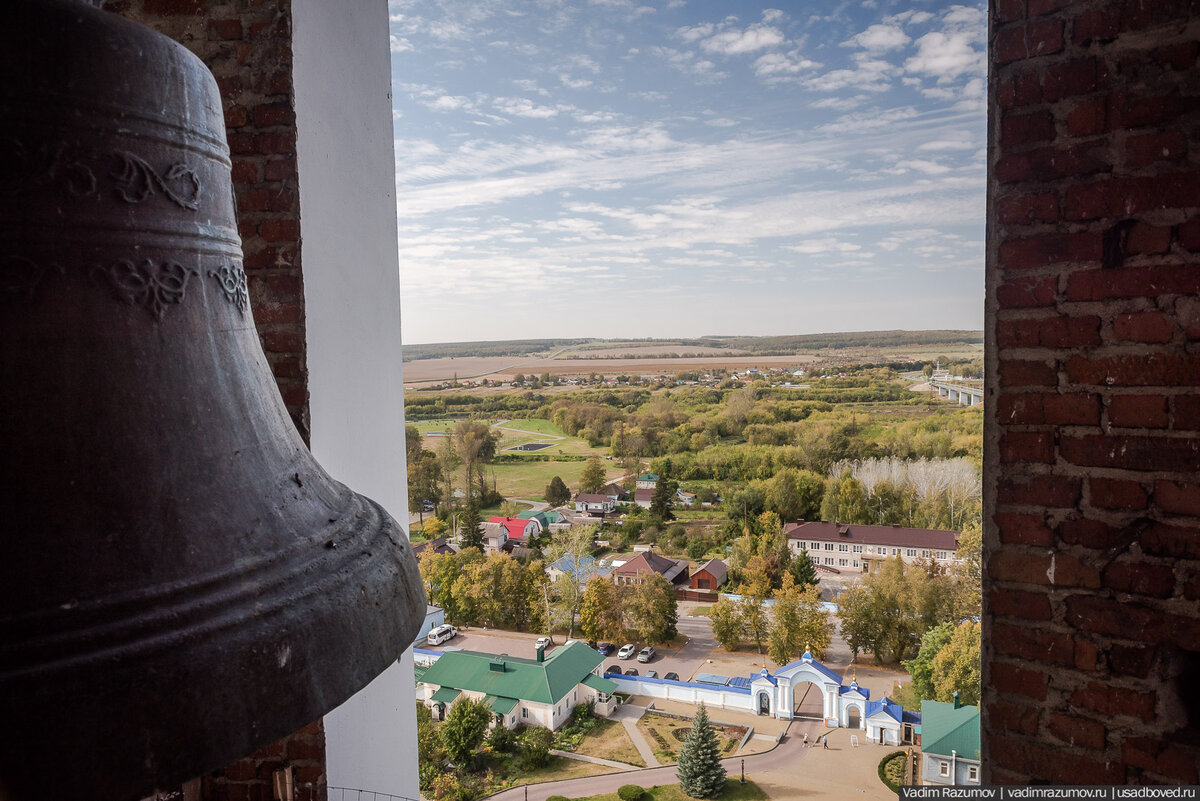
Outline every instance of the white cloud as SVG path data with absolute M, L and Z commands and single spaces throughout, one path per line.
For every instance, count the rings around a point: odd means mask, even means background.
M 390 50 L 394 53 L 404 52 L 413 50 L 413 46 L 408 39 L 394 35 L 390 35 Z
M 693 52 L 658 46 L 650 48 L 650 52 L 665 60 L 674 68 L 686 74 L 690 74 L 698 77 L 713 80 L 724 77 L 724 73 L 717 70 L 713 62 L 699 57 Z
M 440 111 L 452 111 L 471 107 L 472 104 L 469 98 L 461 96 L 443 95 L 424 103 L 429 108 Z
M 781 80 L 792 77 L 803 71 L 818 68 L 820 64 L 799 55 L 798 50 L 787 53 L 774 52 L 764 54 L 754 61 L 754 71 L 757 76 L 769 82 Z
M 566 87 L 574 89 L 582 89 L 592 86 L 593 82 L 588 79 L 577 79 L 565 73 L 559 75 L 559 81 Z
M 917 40 L 918 53 L 906 61 L 904 67 L 906 71 L 933 77 L 940 83 L 948 82 L 964 74 L 983 74 L 986 70 L 985 53 L 971 46 L 977 40 L 973 32 L 935 32 L 925 34 Z
M 734 120 L 722 117 L 718 117 L 705 120 L 705 124 L 714 127 L 731 127 L 736 126 L 740 123 Z
M 538 106 L 529 99 L 521 97 L 498 97 L 493 99 L 493 106 L 502 113 L 525 118 L 538 119 L 550 118 L 558 115 L 560 109 L 547 106 Z
M 910 42 L 911 38 L 898 26 L 875 24 L 843 43 L 843 46 L 852 46 L 856 45 L 872 52 L 884 52 L 902 47 Z
M 705 51 L 728 56 L 749 53 L 778 45 L 784 41 L 783 33 L 776 27 L 763 23 L 757 23 L 743 30 L 729 30 L 721 32 L 700 41 L 700 47 Z
M 808 255 L 816 255 L 830 253 L 848 253 L 862 250 L 861 246 L 832 237 L 827 238 L 809 239 L 802 241 L 798 244 L 785 246 L 786 250 Z
M 899 71 L 892 63 L 880 59 L 872 58 L 868 53 L 860 52 L 853 56 L 854 69 L 836 69 L 804 80 L 805 87 L 815 91 L 832 92 L 847 89 L 871 92 L 883 92 L 891 88 L 893 75 Z

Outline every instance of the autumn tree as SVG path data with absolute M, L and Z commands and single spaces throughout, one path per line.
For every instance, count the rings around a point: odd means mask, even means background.
M 625 592 L 624 607 L 627 626 L 640 639 L 647 642 L 660 643 L 668 641 L 676 636 L 677 608 L 673 585 L 659 574 L 645 576 L 639 583 L 623 588 Z
M 738 610 L 744 632 L 756 645 L 759 654 L 763 653 L 762 644 L 768 639 L 770 628 L 770 619 L 767 614 L 761 597 L 745 596 L 738 603 Z
M 605 473 L 599 457 L 594 455 L 588 459 L 580 480 L 580 492 L 595 494 L 605 485 Z
M 846 523 L 870 523 L 871 519 L 867 501 L 867 495 L 861 483 L 848 473 L 844 473 L 839 477 L 828 479 L 821 509 L 821 517 L 825 520 Z
M 918 699 L 937 700 L 933 682 L 933 662 L 938 653 L 949 643 L 954 631 L 953 623 L 945 622 L 926 631 L 922 638 L 920 650 L 915 657 L 902 663 L 911 676 L 911 684 Z
M 709 611 L 714 639 L 725 649 L 732 652 L 739 646 L 743 629 L 740 611 L 737 604 L 727 597 L 721 596 Z
M 468 499 L 475 496 L 482 500 L 487 494 L 485 475 L 485 465 L 491 462 L 496 453 L 500 435 L 497 431 L 484 422 L 472 420 L 462 420 L 455 428 L 454 441 L 457 452 L 464 469 Z
M 950 618 L 950 581 L 939 567 L 932 563 L 907 564 L 898 557 L 890 557 L 880 563 L 874 572 L 864 577 L 858 586 L 846 591 L 839 600 L 838 616 L 841 621 L 843 635 L 854 651 L 867 650 L 872 652 L 877 662 L 903 660 L 918 652 L 921 636 L 930 628 Z
M 566 531 L 557 533 L 549 545 L 543 549 L 545 560 L 550 564 L 558 566 L 562 574 L 553 582 L 553 591 L 559 611 L 568 621 L 569 637 L 574 637 L 576 615 L 580 612 L 588 576 L 585 566 L 585 560 L 590 561 L 590 553 L 594 545 L 593 535 L 594 529 L 588 526 L 574 526 Z
M 817 589 L 811 586 L 803 587 L 794 584 L 790 575 L 786 575 L 781 588 L 775 592 L 771 615 L 768 652 L 772 660 L 781 666 L 796 658 L 806 647 L 818 659 L 822 659 L 832 639 L 831 625 L 822 606 Z
M 956 691 L 960 693 L 960 699 L 963 704 L 978 705 L 981 693 L 981 627 L 979 622 L 967 621 L 956 627 L 948 643 L 938 652 L 933 661 L 932 680 L 936 700 L 951 701 Z
M 580 611 L 580 629 L 583 636 L 591 640 L 604 641 L 617 641 L 623 639 L 624 631 L 622 607 L 616 586 L 605 577 L 593 577 L 586 584 Z
M 441 726 L 440 733 L 446 754 L 455 765 L 462 766 L 469 765 L 473 762 L 476 750 L 482 743 L 491 719 L 491 711 L 486 701 L 460 696 L 451 706 Z
M 441 469 L 436 454 L 422 448 L 420 435 L 415 426 L 406 426 L 406 446 L 408 486 L 408 505 L 410 513 L 418 513 L 423 523 L 424 503 L 428 501 L 438 505 L 441 499 Z
M 570 492 L 562 478 L 556 475 L 552 478 L 545 491 L 544 496 L 545 501 L 552 507 L 556 507 L 561 506 L 569 501 L 571 496 Z

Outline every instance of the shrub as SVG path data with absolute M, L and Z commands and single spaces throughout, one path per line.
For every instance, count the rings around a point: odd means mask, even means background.
M 552 795 L 547 798 L 546 801 L 570 801 L 565 796 L 557 795 Z
M 502 725 L 498 724 L 490 729 L 485 739 L 486 744 L 495 752 L 507 752 L 511 751 L 516 740 L 515 734 L 509 729 Z
M 894 761 L 898 761 L 903 767 L 903 760 L 906 758 L 905 751 L 897 751 L 889 754 L 880 761 L 877 769 L 880 780 L 891 790 L 898 793 L 899 791 L 900 782 L 892 779 L 888 774 L 892 772 L 889 768 Z M 903 770 L 901 770 L 900 776 L 903 781 Z
M 637 785 L 628 784 L 620 787 L 617 794 L 622 801 L 637 801 L 643 797 L 644 793 L 644 789 Z

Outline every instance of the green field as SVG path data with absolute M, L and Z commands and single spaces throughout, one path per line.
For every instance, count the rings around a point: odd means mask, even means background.
M 531 461 L 525 463 L 489 465 L 488 471 L 495 474 L 498 491 L 506 498 L 529 498 L 540 500 L 545 493 L 545 489 L 555 475 L 559 476 L 573 493 L 578 492 L 579 482 L 586 463 L 582 461 L 560 462 Z M 620 468 L 615 466 L 610 462 L 606 462 L 606 476 L 613 481 L 621 475 Z

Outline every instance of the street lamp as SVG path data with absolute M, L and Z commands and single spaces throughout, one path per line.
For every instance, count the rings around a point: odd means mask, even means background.
M 740 783 L 745 784 L 746 782 L 744 764 L 745 761 L 743 757 L 741 760 L 741 772 Z

